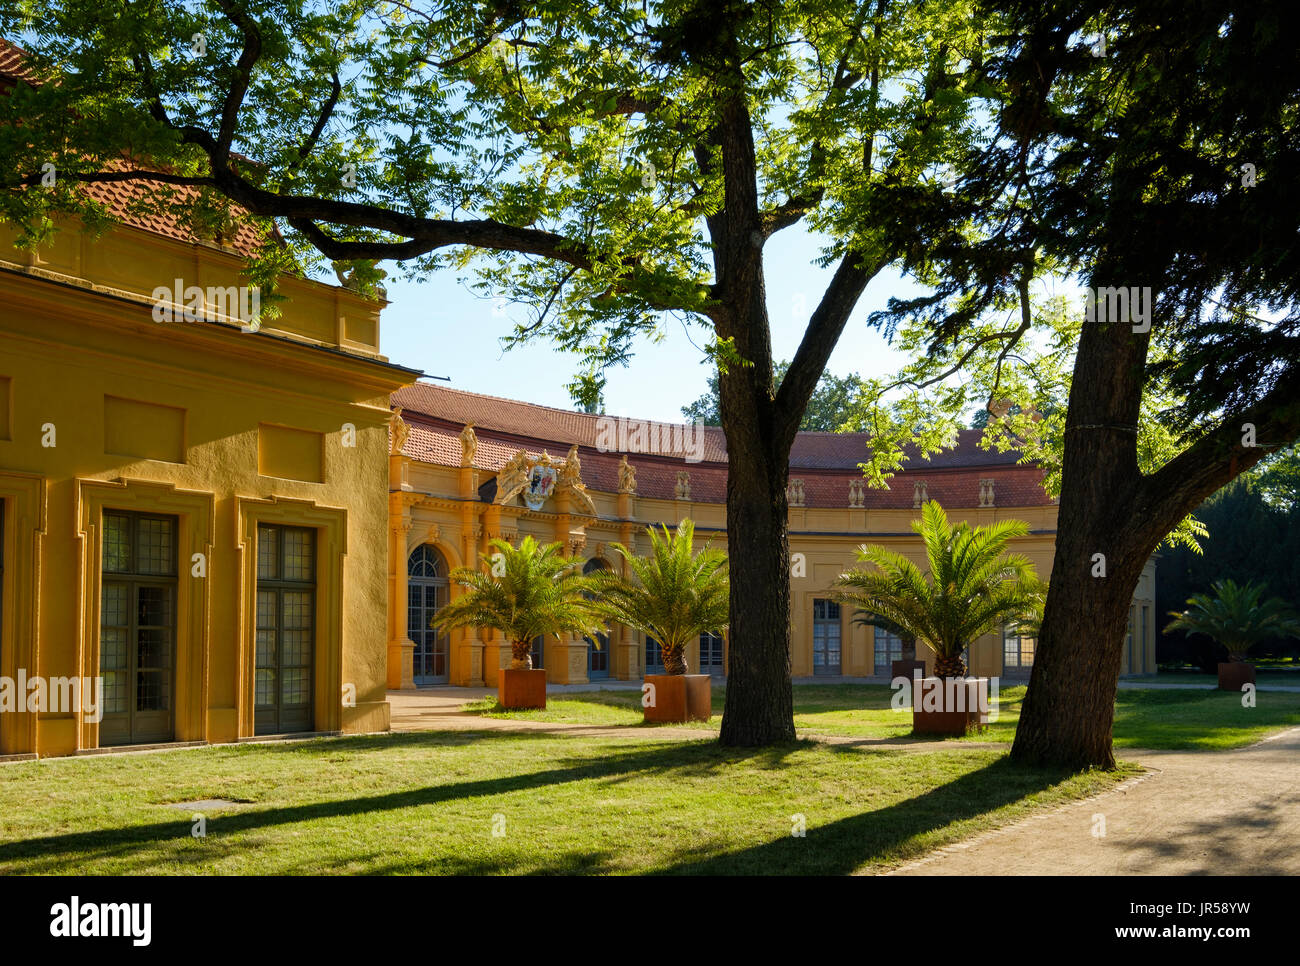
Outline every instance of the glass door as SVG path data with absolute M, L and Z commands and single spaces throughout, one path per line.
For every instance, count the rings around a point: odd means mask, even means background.
M 177 578 L 175 517 L 106 510 L 103 516 L 100 627 L 100 672 L 104 680 L 103 715 L 100 725 L 100 745 L 167 742 L 174 737 L 173 701 Z

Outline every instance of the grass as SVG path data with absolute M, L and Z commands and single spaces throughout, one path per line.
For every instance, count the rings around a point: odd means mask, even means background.
M 1170 685 L 1217 686 L 1217 674 L 1206 673 L 1194 668 L 1168 670 L 1155 674 L 1138 675 L 1122 678 L 1127 682 Z M 1283 665 L 1264 665 L 1256 664 L 1257 683 L 1262 684 L 1287 685 L 1300 686 L 1300 672 L 1289 670 Z
M 1134 772 L 1055 774 L 1018 768 L 998 750 L 958 747 L 932 752 L 799 742 L 761 750 L 724 749 L 711 742 L 665 738 L 590 738 L 511 733 L 435 732 L 342 738 L 112 757 L 54 759 L 0 766 L 0 874 L 412 874 L 497 873 L 838 874 L 878 870 L 1048 806 L 1104 791 Z M 243 802 L 207 814 L 207 838 L 192 837 L 191 811 L 169 805 L 210 797 Z M 806 837 L 791 836 L 797 814 L 805 817 Z M 1079 847 L 1094 847 L 1083 822 Z
M 1215 691 L 1156 689 L 1122 689 L 1117 694 L 1113 739 L 1116 748 L 1225 750 L 1249 745 L 1282 728 L 1300 724 L 1300 692 L 1257 692 L 1255 708 L 1242 708 L 1241 695 Z M 891 710 L 890 701 L 895 693 L 888 685 L 794 685 L 795 726 L 802 735 L 898 740 L 911 734 L 911 713 Z M 490 717 L 590 725 L 656 728 L 643 722 L 639 691 L 572 692 L 549 698 L 545 711 L 503 711 L 492 697 L 466 706 L 468 711 Z M 1020 685 L 1000 689 L 997 719 L 985 730 L 954 741 L 1011 743 L 1027 687 Z M 726 689 L 716 684 L 712 694 L 715 717 L 711 722 L 672 726 L 718 730 Z

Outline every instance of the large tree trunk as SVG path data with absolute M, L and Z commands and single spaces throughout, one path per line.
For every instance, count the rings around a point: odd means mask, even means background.
M 765 447 L 751 449 L 730 433 L 727 511 L 730 588 L 730 647 L 727 685 L 720 737 L 722 745 L 757 746 L 794 739 L 790 646 L 790 596 L 786 488 L 789 455 L 776 453 Z
M 730 589 L 730 648 L 728 678 L 720 743 L 735 746 L 758 746 L 794 739 L 790 639 L 790 589 L 786 492 L 790 453 L 802 414 L 862 290 L 884 261 L 879 258 L 868 264 L 859 252 L 846 253 L 808 324 L 803 340 L 779 389 L 773 386 L 772 356 L 762 260 L 764 237 L 758 202 L 757 165 L 739 53 L 732 34 L 722 30 L 719 48 L 729 66 L 711 142 L 696 148 L 701 171 L 709 171 L 718 159 L 711 149 L 720 148 L 725 200 L 723 209 L 707 217 L 715 264 L 717 308 L 712 316 L 719 338 L 729 340 L 744 365 L 733 361 L 720 376 L 720 412 L 728 449 L 727 515 Z
M 1151 538 L 1134 511 L 1140 480 L 1136 444 L 1147 340 L 1125 320 L 1108 320 L 1102 308 L 1083 327 L 1073 375 L 1066 422 L 1062 485 L 1054 560 L 1038 647 L 1012 753 L 1015 760 L 1049 766 L 1114 768 L 1111 734 L 1115 694 L 1130 601 L 1145 562 L 1163 534 Z

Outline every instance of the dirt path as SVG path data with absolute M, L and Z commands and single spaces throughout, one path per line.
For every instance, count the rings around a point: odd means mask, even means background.
M 477 688 L 440 688 L 435 691 L 388 691 L 391 708 L 391 729 L 395 732 L 460 730 L 517 732 L 589 737 L 650 739 L 716 739 L 718 733 L 714 729 L 658 726 L 591 725 L 488 717 L 459 710 L 467 703 L 495 693 L 495 689 Z M 869 747 L 876 746 L 908 751 L 952 750 L 954 742 L 822 735 L 800 731 L 802 736 L 827 744 Z M 1007 748 L 1003 743 L 961 742 L 960 748 Z
M 1293 728 L 1247 748 L 1225 752 L 1123 752 L 1121 758 L 1140 762 L 1148 773 L 1098 797 L 1033 816 L 1022 822 L 945 848 L 896 870 L 893 874 L 928 875 L 1163 875 L 1300 874 L 1300 728 Z M 1105 836 L 1093 835 L 1100 827 L 1098 816 L 1104 818 Z

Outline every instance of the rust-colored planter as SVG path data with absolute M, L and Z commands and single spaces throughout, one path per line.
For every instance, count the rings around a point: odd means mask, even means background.
M 902 677 L 906 678 L 910 681 L 913 677 L 915 672 L 919 672 L 921 676 L 925 676 L 925 662 L 920 660 L 910 660 L 896 660 L 891 662 L 891 679 Z
M 1256 684 L 1256 670 L 1254 665 L 1244 662 L 1232 661 L 1217 664 L 1219 689 L 1227 691 L 1240 692 L 1244 684 Z
M 919 687 L 913 691 L 913 715 L 914 735 L 965 735 L 972 727 L 981 730 L 988 724 L 988 709 L 988 678 L 959 678 L 945 679 L 930 677 L 921 679 Z
M 500 706 L 507 709 L 546 709 L 546 673 L 544 669 L 516 669 L 504 668 L 500 670 L 499 692 L 498 702 Z
M 646 704 L 645 692 L 643 692 L 644 719 L 648 722 L 665 723 L 682 723 L 689 720 L 709 721 L 711 717 L 711 679 L 709 675 L 699 674 L 680 675 L 645 675 L 644 682 L 653 686 L 653 704 Z

